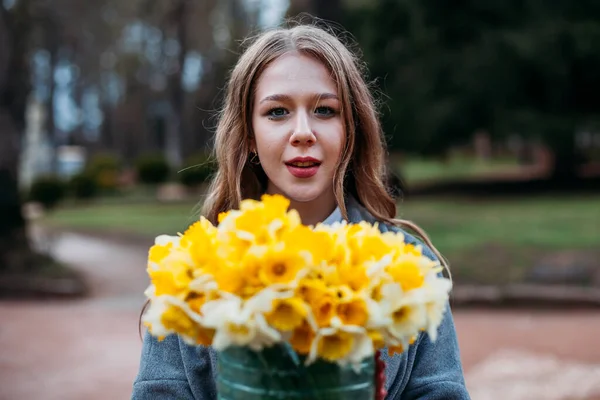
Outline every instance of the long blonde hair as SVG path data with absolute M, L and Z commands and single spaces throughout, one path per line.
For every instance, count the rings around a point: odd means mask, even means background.
M 333 34 L 315 25 L 298 25 L 287 28 L 280 28 L 264 32 L 252 40 L 231 72 L 222 109 L 216 131 L 214 148 L 217 171 L 212 181 L 202 208 L 202 214 L 215 224 L 220 213 L 239 206 L 242 199 L 251 198 L 258 199 L 266 189 L 267 177 L 261 167 L 251 162 L 252 116 L 253 98 L 257 80 L 271 62 L 288 52 L 297 52 L 315 58 L 327 68 L 336 84 L 342 107 L 342 114 L 347 137 L 339 167 L 334 177 L 334 195 L 343 216 L 347 220 L 345 194 L 352 194 L 377 220 L 413 231 L 430 247 L 443 264 L 447 263 L 422 229 L 412 222 L 395 218 L 397 213 L 396 203 L 386 188 L 386 148 L 373 96 L 364 78 L 365 69 L 363 63 Z

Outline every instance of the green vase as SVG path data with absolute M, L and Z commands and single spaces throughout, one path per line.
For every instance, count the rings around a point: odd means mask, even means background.
M 357 374 L 352 367 L 341 367 L 336 364 L 319 360 L 308 366 L 304 366 L 304 357 L 298 356 L 288 347 L 276 346 L 257 353 L 249 349 L 237 347 L 227 349 L 218 353 L 218 365 L 217 388 L 219 400 L 271 400 L 294 399 L 361 400 L 373 400 L 375 395 L 375 368 L 374 357 L 366 358 Z

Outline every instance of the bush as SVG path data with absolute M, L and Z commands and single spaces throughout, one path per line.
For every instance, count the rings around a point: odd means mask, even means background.
M 180 182 L 187 187 L 194 187 L 206 182 L 213 174 L 216 170 L 216 165 L 214 161 L 209 158 L 206 154 L 198 154 L 187 159 L 182 170 L 178 174 Z
M 41 176 L 32 183 L 29 194 L 29 200 L 41 203 L 48 209 L 52 208 L 58 204 L 66 195 L 66 185 L 60 178 L 53 176 Z
M 97 194 L 98 188 L 95 180 L 90 174 L 86 173 L 80 173 L 73 176 L 69 182 L 69 191 L 75 198 L 80 199 L 88 199 L 93 197 Z
M 119 181 L 120 163 L 117 157 L 111 154 L 106 153 L 102 154 L 98 154 L 91 158 L 86 168 L 85 173 L 93 179 L 98 189 L 109 192 L 114 191 L 119 187 Z
M 149 154 L 140 157 L 136 162 L 136 169 L 138 180 L 142 183 L 154 185 L 166 182 L 168 180 L 170 173 L 170 167 L 164 156 L 157 154 Z

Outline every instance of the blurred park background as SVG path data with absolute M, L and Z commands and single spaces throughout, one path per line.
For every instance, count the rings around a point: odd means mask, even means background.
M 0 367 L 0 399 L 30 399 L 128 398 L 139 359 L 138 317 L 144 300 L 146 250 L 157 234 L 181 231 L 198 217 L 198 208 L 215 165 L 210 157 L 212 136 L 228 72 L 237 60 L 242 39 L 304 13 L 322 18 L 363 56 L 378 101 L 389 150 L 390 184 L 398 198 L 399 216 L 419 223 L 449 260 L 455 283 L 453 303 L 469 388 L 474 399 L 600 399 L 600 314 L 593 308 L 600 305 L 600 2 L 592 0 L 459 0 L 93 0 L 1 0 L 0 5 L 0 299 Z

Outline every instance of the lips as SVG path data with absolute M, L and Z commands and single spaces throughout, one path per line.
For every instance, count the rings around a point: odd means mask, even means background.
M 314 158 L 310 157 L 297 157 L 295 158 L 290 160 L 285 163 L 286 165 L 295 167 L 304 168 L 318 166 L 322 163 L 320 161 Z
M 305 179 L 314 176 L 318 171 L 319 167 L 321 163 L 320 161 L 311 157 L 297 157 L 290 160 L 285 163 L 289 171 L 293 176 L 297 178 L 301 178 Z
M 310 167 L 319 165 L 318 163 L 312 162 L 295 162 L 286 164 L 291 166 L 304 168 L 305 167 Z

